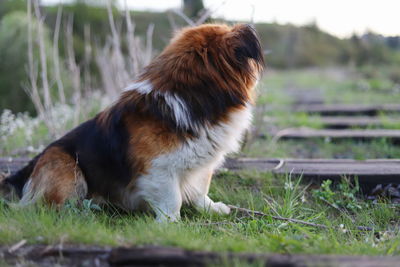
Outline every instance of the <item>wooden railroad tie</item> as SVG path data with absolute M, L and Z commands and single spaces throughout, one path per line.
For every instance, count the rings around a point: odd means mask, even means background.
M 297 112 L 313 113 L 317 113 L 324 116 L 333 116 L 342 115 L 351 116 L 360 115 L 375 116 L 382 112 L 389 113 L 400 112 L 400 104 L 369 105 L 345 104 L 333 104 L 329 105 L 321 104 L 314 104 L 310 105 L 302 105 L 296 106 L 292 109 Z
M 304 127 L 300 127 L 298 128 L 289 128 L 285 129 L 272 133 L 274 140 L 285 139 L 310 139 L 314 138 L 333 139 L 337 140 L 338 139 L 367 140 L 383 138 L 390 140 L 393 143 L 400 143 L 400 130 L 384 129 L 315 129 Z M 261 138 L 265 138 L 266 134 L 261 134 L 257 137 Z
M 353 178 L 358 177 L 360 184 L 371 185 L 393 183 L 400 183 L 400 160 L 381 159 L 371 160 L 365 160 L 361 161 L 348 159 L 279 159 L 247 158 L 231 158 L 226 161 L 225 166 L 227 169 L 235 171 L 247 169 L 250 170 L 255 170 L 263 172 L 270 172 L 278 174 L 289 174 L 295 177 L 301 177 L 306 180 L 315 180 L 320 181 L 329 179 L 334 180 L 339 180 L 345 177 Z
M 400 183 L 400 160 L 391 160 L 385 159 L 379 160 L 365 160 L 361 161 L 341 159 L 276 159 L 254 158 L 228 158 L 225 163 L 224 168 L 232 171 L 247 170 L 253 170 L 278 174 L 289 174 L 295 177 L 301 177 L 306 180 L 315 180 L 320 181 L 328 179 L 335 180 L 339 180 L 343 177 L 347 177 L 351 178 L 358 177 L 360 184 L 371 185 L 393 183 Z M 27 164 L 29 158 L 0 158 L 0 171 L 4 173 L 14 173 Z
M 400 119 L 390 118 L 385 118 L 365 116 L 323 116 L 317 119 L 326 129 L 340 129 L 353 128 L 355 127 L 360 128 L 364 128 L 373 126 L 374 127 L 378 127 L 382 126 L 386 124 L 391 125 L 395 125 L 400 126 Z
M 252 253 L 215 252 L 199 251 L 193 251 L 172 247 L 148 246 L 141 247 L 97 248 L 80 245 L 81 246 L 67 245 L 62 247 L 58 246 L 29 245 L 18 251 L 10 253 L 6 247 L 0 247 L 5 262 L 13 265 L 22 261 L 47 266 L 57 265 L 60 266 L 81 266 L 83 262 L 88 266 L 208 266 L 209 264 L 218 265 L 222 264 L 227 265 L 237 263 L 239 259 L 242 263 L 261 263 L 265 266 L 291 266 L 295 267 L 300 266 L 372 266 L 376 267 L 391 266 L 397 266 L 400 258 L 395 256 L 353 256 L 331 255 L 310 255 L 290 254 Z

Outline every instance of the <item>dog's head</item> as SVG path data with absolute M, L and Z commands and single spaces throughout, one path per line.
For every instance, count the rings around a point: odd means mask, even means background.
M 242 24 L 231 27 L 226 25 L 212 24 L 206 24 L 201 26 L 185 28 L 176 34 L 169 44 L 164 50 L 148 67 L 142 80 L 150 78 L 153 84 L 162 91 L 173 90 L 176 92 L 187 90 L 221 90 L 232 95 L 239 95 L 250 97 L 250 92 L 253 88 L 264 66 L 264 61 L 259 39 L 253 26 L 246 24 Z
M 218 76 L 222 79 L 233 79 L 240 78 L 246 81 L 251 80 L 258 77 L 264 66 L 264 61 L 259 39 L 253 26 L 246 24 L 242 24 L 231 27 L 224 25 L 207 24 L 196 27 L 186 28 L 175 37 L 171 42 L 165 53 L 170 53 L 184 57 L 191 58 L 193 63 L 198 62 L 195 66 L 199 71 L 207 71 L 213 75 Z

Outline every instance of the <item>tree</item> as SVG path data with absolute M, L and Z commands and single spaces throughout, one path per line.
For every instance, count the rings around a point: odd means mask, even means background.
M 186 15 L 190 18 L 195 19 L 199 17 L 200 13 L 204 8 L 203 0 L 183 0 L 183 10 Z

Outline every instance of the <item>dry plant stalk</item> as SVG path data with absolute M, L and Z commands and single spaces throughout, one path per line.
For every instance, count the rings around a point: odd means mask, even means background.
M 84 28 L 84 59 L 83 66 L 84 70 L 83 74 L 84 78 L 84 82 L 83 91 L 86 93 L 93 91 L 91 89 L 92 84 L 90 70 L 91 59 L 92 51 L 92 47 L 90 42 L 91 38 L 91 32 L 90 25 L 85 23 Z
M 32 10 L 31 12 L 32 7 L 31 0 L 28 0 L 27 3 L 28 30 L 28 72 L 29 76 L 30 88 L 26 87 L 24 88 L 28 94 L 31 98 L 39 115 L 39 116 L 43 116 L 45 112 L 44 111 L 44 107 L 41 100 L 37 86 L 37 73 L 34 62 L 33 53 L 33 48 L 32 25 Z
M 48 67 L 48 56 L 46 50 L 44 17 L 41 13 L 40 6 L 40 0 L 27 0 L 28 31 L 28 73 L 29 83 L 24 88 L 31 99 L 39 116 L 47 127 L 51 138 L 57 137 L 64 133 L 64 128 L 60 126 L 54 110 L 58 103 L 70 105 L 66 96 L 73 95 L 73 124 L 77 125 L 86 109 L 82 105 L 84 97 L 90 92 L 94 92 L 90 70 L 90 66 L 93 57 L 98 67 L 106 95 L 111 100 L 119 95 L 121 89 L 127 86 L 133 79 L 139 75 L 141 68 L 149 63 L 153 54 L 153 44 L 152 39 L 154 31 L 154 24 L 149 25 L 144 42 L 135 35 L 135 25 L 127 7 L 125 11 L 126 35 L 124 37 L 127 44 L 128 57 L 124 55 L 121 42 L 122 37 L 119 25 L 115 23 L 111 1 L 107 1 L 107 9 L 110 28 L 110 33 L 105 44 L 92 50 L 90 26 L 84 25 L 84 60 L 79 64 L 76 60 L 73 41 L 73 15 L 67 16 L 66 24 L 62 25 L 63 17 L 62 5 L 58 8 L 51 48 L 52 62 Z M 63 25 L 65 28 L 65 43 L 66 55 L 65 62 L 60 58 L 59 47 L 60 34 Z M 52 84 L 57 87 L 57 100 L 51 93 Z M 62 83 L 65 74 L 70 83 Z M 38 49 L 38 59 L 35 58 L 36 45 Z M 64 62 L 67 66 L 66 71 L 62 69 Z M 50 68 L 54 77 L 49 77 Z M 35 18 L 38 22 L 34 22 Z
M 107 9 L 109 21 L 111 32 L 111 39 L 112 43 L 111 48 L 111 57 L 108 59 L 111 59 L 111 64 L 114 68 L 113 73 L 115 86 L 114 88 L 114 94 L 118 95 L 120 89 L 126 86 L 126 84 L 129 80 L 129 75 L 126 69 L 125 64 L 124 58 L 122 54 L 121 47 L 121 42 L 119 34 L 116 27 L 114 19 L 112 10 L 111 1 L 109 0 L 107 3 Z
M 130 64 L 127 64 L 131 66 L 130 72 L 131 71 L 135 77 L 140 74 L 139 73 L 139 61 L 137 47 L 138 49 L 138 44 L 136 43 L 134 30 L 135 32 L 135 25 L 131 18 L 130 13 L 127 6 L 127 1 L 125 0 L 125 16 L 127 28 L 126 38 L 128 45 L 128 51 L 130 60 Z
M 148 26 L 146 34 L 146 43 L 145 58 L 144 63 L 145 61 L 146 65 L 151 62 L 152 56 L 152 49 L 153 51 L 152 44 L 152 38 L 154 30 L 154 26 L 156 26 L 152 23 Z
M 47 69 L 47 64 L 44 39 L 44 18 L 41 16 L 40 9 L 38 1 L 33 1 L 35 13 L 35 15 L 38 21 L 37 27 L 38 35 L 39 52 L 40 58 L 41 74 L 42 88 L 43 86 L 44 103 L 45 109 L 51 109 L 52 105 L 52 103 L 50 93 L 50 88 L 48 80 Z
M 72 84 L 74 91 L 74 107 L 75 105 L 74 114 L 74 125 L 78 125 L 81 108 L 81 99 L 82 97 L 81 88 L 80 69 L 76 63 L 75 58 L 75 54 L 73 44 L 73 15 L 71 14 L 68 19 L 66 27 L 66 39 L 67 61 L 67 65 L 72 79 Z
M 247 215 L 251 216 L 270 217 L 275 220 L 285 221 L 293 223 L 305 225 L 323 229 L 327 229 L 331 228 L 326 225 L 322 224 L 313 223 L 301 220 L 290 218 L 285 218 L 285 217 L 269 215 L 262 212 L 239 207 L 232 205 L 228 205 L 228 207 L 239 212 L 241 212 Z M 356 226 L 357 230 L 364 231 L 374 231 L 374 229 L 370 227 L 362 226 Z
M 40 11 L 39 0 L 27 0 L 27 6 L 28 28 L 28 66 L 29 86 L 23 87 L 31 99 L 39 116 L 46 125 L 49 131 L 50 137 L 57 137 L 64 133 L 64 129 L 57 127 L 57 118 L 54 117 L 54 105 L 56 101 L 52 98 L 48 73 L 47 59 L 45 37 L 44 18 Z M 80 102 L 81 98 L 80 89 L 80 72 L 75 60 L 72 39 L 72 19 L 70 18 L 66 31 L 67 50 L 69 73 L 75 92 L 75 108 L 73 109 L 75 113 L 74 120 L 75 126 L 78 122 L 80 111 Z M 66 104 L 65 90 L 61 75 L 61 65 L 58 45 L 62 14 L 62 8 L 59 7 L 57 15 L 53 40 L 52 49 L 54 76 L 58 91 L 58 101 L 62 104 Z M 34 45 L 37 41 L 40 65 L 35 62 L 34 53 Z M 33 37 L 33 26 L 37 27 L 36 32 L 38 36 Z M 38 22 L 34 24 L 32 14 Z
M 57 13 L 57 15 L 54 34 L 53 41 L 53 60 L 54 72 L 57 85 L 58 89 L 59 99 L 62 104 L 66 103 L 65 93 L 63 83 L 61 77 L 60 65 L 59 58 L 59 35 L 61 22 L 62 14 L 62 6 L 59 6 Z
M 152 37 L 154 29 L 154 24 L 150 24 L 147 30 L 146 37 L 146 44 L 145 48 L 142 48 L 140 39 L 136 37 L 134 31 L 135 27 L 132 21 L 130 13 L 125 2 L 126 39 L 128 46 L 127 48 L 129 57 L 123 57 L 120 32 L 115 22 L 112 8 L 111 1 L 107 1 L 107 10 L 111 33 L 106 43 L 103 47 L 97 47 L 95 59 L 101 75 L 102 82 L 107 94 L 113 99 L 117 97 L 122 89 L 126 87 L 139 73 L 141 68 L 148 64 L 152 57 L 153 46 L 152 41 Z
M 28 31 L 28 71 L 30 86 L 24 88 L 25 90 L 31 98 L 39 115 L 43 120 L 49 130 L 50 136 L 56 136 L 57 132 L 54 126 L 54 121 L 51 115 L 52 103 L 49 84 L 47 74 L 47 65 L 45 49 L 43 19 L 41 16 L 38 0 L 28 0 L 27 3 Z M 32 28 L 34 24 L 32 18 L 32 5 L 35 10 L 35 16 L 38 20 L 37 27 L 37 41 L 39 45 L 39 51 L 40 65 L 34 63 L 33 48 L 34 43 L 32 34 L 33 30 Z M 40 67 L 41 82 L 39 87 L 38 80 L 39 69 Z M 42 101 L 41 95 L 43 95 L 43 99 Z

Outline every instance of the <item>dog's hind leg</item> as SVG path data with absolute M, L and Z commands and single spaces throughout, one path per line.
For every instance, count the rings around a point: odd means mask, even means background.
M 86 197 L 87 193 L 87 185 L 82 172 L 78 165 L 78 159 L 76 160 L 59 147 L 55 146 L 48 148 L 38 160 L 30 177 L 24 186 L 23 191 L 23 195 L 20 202 L 21 206 L 35 202 L 40 199 L 43 199 L 47 204 L 59 206 L 63 204 L 68 200 L 73 199 L 82 199 Z

